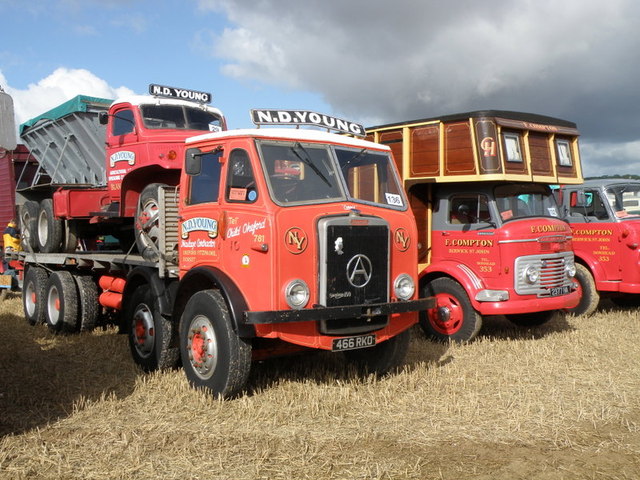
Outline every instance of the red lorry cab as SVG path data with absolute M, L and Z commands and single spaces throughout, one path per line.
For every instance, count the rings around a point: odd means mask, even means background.
M 574 123 L 545 116 L 505 111 L 479 111 L 375 127 L 367 130 L 368 138 L 391 147 L 418 223 L 419 241 L 419 269 L 421 293 L 437 297 L 437 307 L 422 313 L 421 324 L 430 336 L 437 339 L 470 340 L 480 331 L 483 316 L 504 315 L 517 325 L 539 325 L 577 304 L 579 295 L 573 276 L 575 272 L 570 227 L 562 218 L 549 186 L 556 182 L 577 183 L 582 181 L 578 144 L 578 132 Z
M 577 271 L 576 278 L 580 286 L 581 300 L 578 306 L 571 310 L 574 314 L 592 314 L 598 306 L 600 298 L 606 296 L 619 305 L 637 305 L 640 301 L 640 255 L 638 249 L 640 242 L 640 181 L 620 178 L 586 180 L 582 185 L 562 185 L 555 191 L 564 216 L 571 226 Z

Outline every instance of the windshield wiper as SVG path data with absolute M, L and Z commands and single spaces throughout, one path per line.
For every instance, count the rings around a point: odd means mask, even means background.
M 331 188 L 332 184 L 311 160 L 308 153 L 304 147 L 299 142 L 295 142 L 297 143 L 290 149 L 302 162 L 310 167 L 314 172 L 319 177 Z M 304 154 L 306 158 L 303 158 L 295 149 L 296 147 L 300 148 Z

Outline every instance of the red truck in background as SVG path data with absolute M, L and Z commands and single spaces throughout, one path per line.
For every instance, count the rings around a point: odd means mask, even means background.
M 219 110 L 209 105 L 211 94 L 151 84 L 149 96 L 134 96 L 114 101 L 80 95 L 20 126 L 20 138 L 37 160 L 40 168 L 35 177 L 32 188 L 22 190 L 26 200 L 20 207 L 20 215 L 26 250 L 47 253 L 76 251 L 81 239 L 91 244 L 97 237 L 109 234 L 119 239 L 124 249 L 133 250 L 133 243 L 146 258 L 153 260 L 158 258 L 156 231 L 158 222 L 152 187 L 145 192 L 145 187 L 157 182 L 177 187 L 183 160 L 184 139 L 200 133 L 227 129 L 225 119 Z M 141 205 L 139 198 L 146 199 Z
M 180 361 L 191 384 L 221 396 L 231 396 L 245 388 L 252 360 L 311 348 L 345 353 L 347 360 L 371 372 L 385 373 L 402 361 L 409 344 L 410 327 L 418 322 L 418 311 L 433 307 L 432 298 L 417 299 L 417 229 L 388 147 L 360 139 L 312 130 L 266 128 L 228 131 L 220 113 L 184 101 L 158 98 L 114 101 L 107 115 L 83 115 L 91 108 L 105 109 L 101 102 L 83 101 L 23 128 L 23 138 L 53 183 L 65 182 L 39 201 L 37 215 L 23 208 L 27 229 L 37 234 L 38 242 L 18 256 L 25 268 L 22 305 L 29 324 L 46 323 L 53 332 L 89 330 L 104 316 L 117 319 L 128 336 L 132 359 L 145 370 L 173 367 Z M 365 133 L 361 126 L 309 111 L 253 111 L 255 124 L 311 124 L 352 133 Z M 128 249 L 87 251 L 81 240 L 105 231 L 122 237 L 127 226 L 135 230 L 139 252 Z M 91 166 L 88 138 L 103 138 L 97 134 L 88 135 L 86 117 L 107 118 L 105 167 L 73 171 L 79 166 Z M 187 119 L 202 117 L 197 131 Z M 171 93 L 169 89 L 151 87 L 152 93 Z M 57 150 L 49 161 L 47 148 Z
M 576 279 L 580 285 L 581 299 L 580 304 L 571 310 L 575 314 L 589 315 L 597 309 L 601 297 L 607 297 L 620 306 L 637 306 L 640 302 L 640 252 L 638 248 L 640 244 L 640 181 L 620 178 L 586 180 L 582 185 L 561 185 L 555 192 L 565 218 L 571 226 L 576 263 Z
M 580 295 L 574 276 L 575 270 L 570 227 L 561 217 L 549 185 L 559 183 L 572 184 L 582 182 L 577 129 L 574 123 L 550 117 L 525 113 L 489 110 L 472 112 L 367 128 L 368 139 L 391 147 L 418 224 L 420 290 L 422 295 L 436 297 L 436 306 L 421 313 L 420 324 L 428 335 L 437 340 L 467 341 L 477 336 L 484 316 L 503 315 L 517 325 L 540 325 L 576 306 Z

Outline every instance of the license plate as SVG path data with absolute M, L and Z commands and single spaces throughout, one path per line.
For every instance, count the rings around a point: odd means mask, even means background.
M 564 287 L 560 287 L 550 288 L 550 296 L 558 296 L 565 295 L 569 293 L 569 287 L 567 286 L 562 286 Z
M 340 351 L 353 350 L 357 349 L 370 347 L 375 346 L 376 342 L 376 337 L 374 333 L 369 335 L 359 336 L 338 338 L 333 340 L 332 351 Z

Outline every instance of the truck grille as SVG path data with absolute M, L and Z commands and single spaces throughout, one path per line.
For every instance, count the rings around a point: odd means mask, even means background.
M 371 304 L 389 302 L 389 228 L 387 222 L 381 219 L 372 217 L 349 216 L 322 219 L 319 223 L 320 272 L 319 297 L 320 304 L 328 307 Z M 360 333 L 385 327 L 388 321 L 386 315 L 370 318 L 328 320 L 321 322 L 320 328 L 322 333 L 339 335 Z
M 518 295 L 536 295 L 540 297 L 552 296 L 557 294 L 557 289 L 563 287 L 568 287 L 567 293 L 571 290 L 573 282 L 566 274 L 566 266 L 573 263 L 573 252 L 563 252 L 555 254 L 536 255 L 520 257 L 515 262 L 514 280 L 515 290 Z M 524 273 L 526 268 L 530 266 L 536 267 L 539 272 L 539 276 L 538 281 L 534 284 L 529 284 L 525 279 Z

